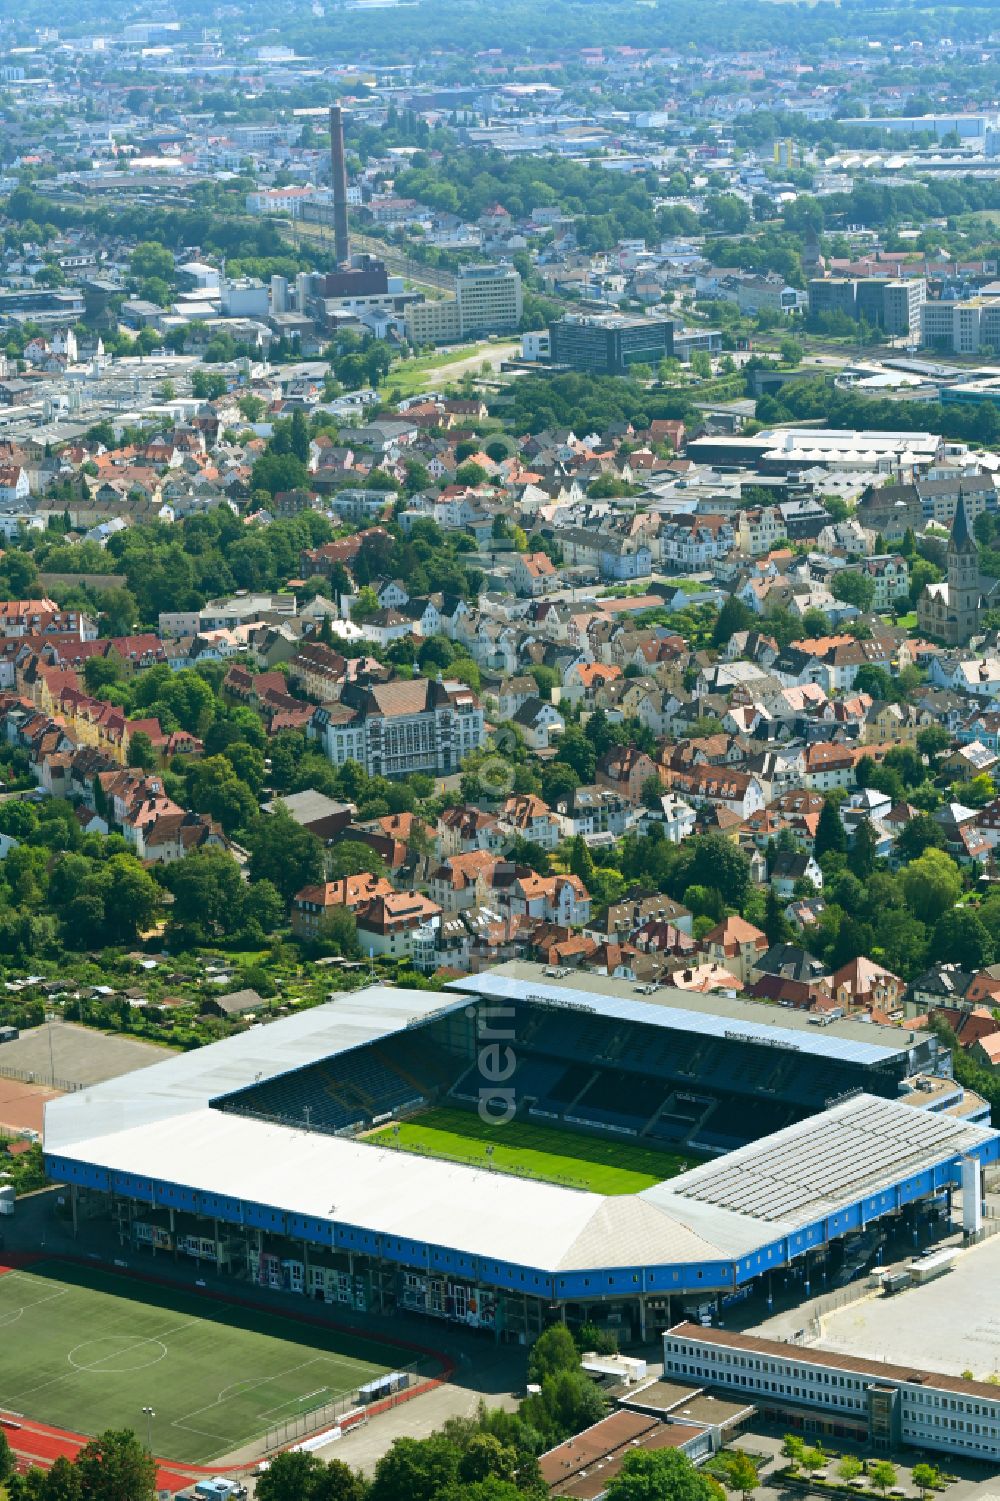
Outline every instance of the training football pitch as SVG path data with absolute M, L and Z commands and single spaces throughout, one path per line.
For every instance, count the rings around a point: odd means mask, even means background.
M 443 1108 L 429 1110 L 395 1127 L 381 1128 L 366 1138 L 374 1144 L 481 1167 L 607 1195 L 632 1194 L 678 1174 L 702 1159 L 694 1153 L 680 1153 L 625 1141 L 612 1141 L 557 1127 L 522 1121 L 499 1124 L 486 1123 L 473 1111 Z
M 158 1456 L 189 1464 L 207 1464 L 261 1437 L 269 1428 L 355 1390 L 357 1386 L 407 1362 L 409 1354 L 335 1330 L 87 1268 L 54 1262 L 0 1275 L 0 1409 L 87 1436 L 112 1428 L 132 1428 L 146 1440 L 145 1406 L 153 1408 L 152 1449 Z

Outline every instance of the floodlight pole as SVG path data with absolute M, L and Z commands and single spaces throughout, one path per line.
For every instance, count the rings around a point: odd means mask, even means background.
M 151 1406 L 143 1406 L 142 1413 L 146 1416 L 147 1422 L 147 1449 L 150 1454 L 152 1453 L 151 1433 L 151 1427 L 152 1421 L 156 1414 L 154 1410 Z

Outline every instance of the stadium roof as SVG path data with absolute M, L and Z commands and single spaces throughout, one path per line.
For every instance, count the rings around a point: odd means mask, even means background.
M 208 1104 L 209 1100 L 377 1040 L 463 1003 L 439 994 L 375 985 L 344 993 L 322 1005 L 275 1021 L 257 1025 L 215 1044 L 183 1054 L 165 1055 L 163 1062 L 143 1070 L 141 1086 L 136 1075 L 122 1075 L 98 1086 L 62 1097 L 45 1122 L 46 1150 L 66 1151 L 77 1138 L 87 1138 L 146 1122 L 162 1121 Z
M 755 1220 L 799 1226 L 832 1213 L 844 1206 L 919 1174 L 930 1164 L 963 1154 L 996 1134 L 990 1129 L 930 1111 L 913 1111 L 903 1102 L 859 1094 L 826 1111 L 646 1191 L 644 1197 L 686 1201 L 704 1206 L 710 1216 L 719 1210 L 750 1216 Z
M 209 1108 L 208 1100 L 262 1077 L 274 1076 L 427 1019 L 442 1009 L 440 995 L 373 986 L 319 1007 L 50 1102 L 46 1108 L 45 1151 L 81 1164 L 236 1200 L 545 1272 L 725 1261 L 746 1255 L 841 1208 L 996 1141 L 996 1132 L 946 1116 L 916 1111 L 908 1104 L 861 1095 L 739 1151 L 633 1196 L 608 1197 L 406 1153 L 358 1141 L 249 1119 Z
M 710 1262 L 742 1256 L 932 1166 L 953 1160 L 995 1136 L 991 1130 L 938 1115 L 918 1113 L 898 1102 L 862 1095 L 749 1147 L 635 1195 L 610 1198 L 326 1135 L 268 1124 L 200 1107 L 169 1120 L 139 1124 L 59 1148 L 50 1139 L 49 1118 L 74 1097 L 47 1106 L 46 1151 L 63 1152 L 74 1161 L 322 1220 L 552 1272 L 594 1268 Z M 138 1098 L 158 1065 L 131 1076 Z
M 497 1000 L 538 1000 L 587 1009 L 599 1015 L 721 1038 L 729 1036 L 852 1063 L 876 1065 L 907 1051 L 921 1039 L 910 1030 L 842 1019 L 820 1026 L 807 1013 L 767 1003 L 718 994 L 701 995 L 662 985 L 654 994 L 639 997 L 633 982 L 578 971 L 559 979 L 545 974 L 546 966 L 513 960 L 488 971 L 451 981 L 448 988 Z

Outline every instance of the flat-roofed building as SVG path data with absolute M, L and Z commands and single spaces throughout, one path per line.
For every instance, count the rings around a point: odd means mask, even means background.
M 685 1322 L 672 1327 L 664 1336 L 664 1375 L 666 1379 L 697 1383 L 728 1392 L 733 1391 L 755 1403 L 764 1419 L 856 1439 L 882 1451 L 905 1445 L 993 1463 L 1000 1463 L 1000 1390 L 993 1384 L 716 1329 Z

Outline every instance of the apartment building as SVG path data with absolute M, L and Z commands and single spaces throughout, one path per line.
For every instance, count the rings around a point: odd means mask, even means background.
M 907 596 L 910 582 L 907 560 L 899 555 L 876 555 L 863 560 L 858 570 L 874 584 L 873 608 L 877 611 L 889 610 L 899 598 Z
M 415 771 L 447 775 L 457 770 L 465 756 L 485 743 L 484 714 L 478 699 L 464 682 L 418 679 L 370 685 L 347 684 L 339 702 L 315 710 L 309 732 L 321 741 L 324 751 L 336 767 L 354 759 L 372 776 L 398 776 Z
M 856 1439 L 883 1451 L 903 1445 L 964 1457 L 1000 1462 L 1000 1390 L 992 1384 L 884 1363 L 682 1322 L 664 1334 L 664 1378 L 740 1393 L 753 1401 L 765 1420 Z
M 741 552 L 751 557 L 763 556 L 787 540 L 787 530 L 779 508 L 765 506 L 740 511 L 737 518 L 736 541 Z

